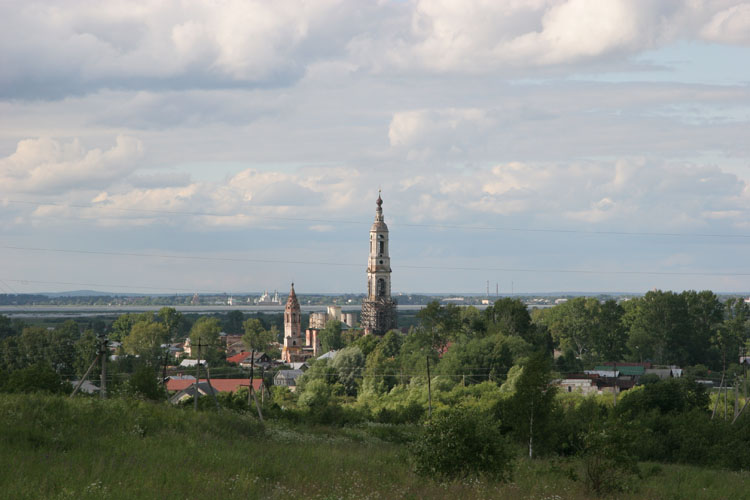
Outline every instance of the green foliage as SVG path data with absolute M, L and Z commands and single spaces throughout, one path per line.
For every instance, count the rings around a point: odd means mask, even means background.
M 321 348 L 324 353 L 333 350 L 337 350 L 343 347 L 342 329 L 341 322 L 337 320 L 331 320 L 326 323 L 324 328 L 319 332 L 318 337 L 321 344 Z
M 526 362 L 515 384 L 515 392 L 502 407 L 504 424 L 508 425 L 518 440 L 528 444 L 529 457 L 533 458 L 536 453 L 546 451 L 551 447 L 549 427 L 553 419 L 556 404 L 554 387 L 550 386 L 551 377 L 550 368 L 550 361 L 544 353 L 535 353 Z
M 502 334 L 497 334 L 482 338 L 476 338 L 452 345 L 443 356 L 438 366 L 437 373 L 449 376 L 455 381 L 468 384 L 477 383 L 488 380 L 503 380 L 514 363 L 515 359 L 529 354 L 531 347 L 526 341 L 517 336 L 506 336 Z
M 219 335 L 221 330 L 219 320 L 216 318 L 201 316 L 193 325 L 190 332 L 190 337 L 191 348 L 196 358 L 198 350 L 196 346 L 201 343 L 201 358 L 207 359 L 210 363 L 218 359 Z
M 92 330 L 86 330 L 74 345 L 75 354 L 74 369 L 78 377 L 82 376 L 97 356 L 99 349 L 99 340 Z M 98 366 L 94 368 L 89 376 L 94 379 L 99 373 Z
M 625 437 L 624 433 L 615 428 L 609 427 L 591 428 L 583 437 L 583 447 L 580 453 L 584 472 L 583 476 L 586 487 L 597 495 L 601 495 L 624 491 L 630 488 L 632 479 L 639 473 L 636 457 L 630 451 L 631 444 Z
M 69 383 L 63 381 L 59 374 L 52 369 L 48 364 L 38 363 L 11 372 L 8 376 L 3 378 L 4 382 L 0 388 L 3 392 L 16 393 L 24 393 L 41 392 L 55 394 L 66 393 L 72 391 Z
M 226 314 L 223 325 L 225 333 L 236 335 L 243 333 L 245 331 L 244 326 L 244 315 L 242 311 L 236 310 L 232 310 Z
M 139 321 L 146 321 L 150 320 L 153 321 L 153 313 L 148 313 L 136 314 L 128 313 L 119 316 L 111 325 L 111 330 L 109 334 L 109 339 L 113 341 L 122 341 L 130 332 L 133 325 L 134 324 Z
M 183 319 L 182 314 L 172 307 L 162 307 L 157 313 L 158 318 L 164 325 L 167 331 L 167 337 L 168 341 L 174 341 L 177 336 Z
M 5 338 L 16 334 L 15 330 L 13 329 L 11 319 L 4 315 L 0 315 L 0 340 Z
M 616 408 L 616 413 L 623 417 L 631 419 L 654 410 L 660 413 L 680 413 L 690 411 L 694 409 L 706 410 L 709 402 L 709 397 L 702 385 L 689 378 L 672 378 L 644 385 L 641 389 L 627 391 L 621 398 Z
M 130 332 L 122 339 L 123 347 L 128 354 L 139 356 L 148 363 L 157 364 L 162 352 L 161 345 L 169 340 L 169 333 L 165 324 L 156 322 L 150 319 L 136 321 L 132 326 Z
M 166 396 L 164 392 L 163 386 L 160 386 L 153 368 L 146 365 L 141 365 L 130 377 L 126 385 L 126 391 L 129 395 L 151 400 L 163 400 Z
M 362 375 L 365 365 L 365 359 L 361 351 L 358 347 L 348 347 L 339 351 L 331 363 L 332 367 L 336 370 L 338 381 L 342 384 L 347 395 L 353 396 L 357 396 L 357 390 L 362 379 Z
M 503 298 L 496 301 L 484 311 L 484 315 L 488 323 L 488 333 L 500 333 L 511 336 L 518 336 L 530 342 L 532 336 L 533 328 L 527 306 L 519 299 Z
M 411 453 L 415 469 L 418 474 L 432 478 L 443 479 L 458 479 L 470 476 L 485 476 L 499 481 L 508 480 L 512 477 L 513 455 L 510 447 L 501 433 L 499 423 L 487 413 L 465 408 L 457 408 L 436 413 L 431 421 L 426 422 L 422 434 L 411 446 Z
M 242 338 L 242 341 L 246 349 L 253 352 L 259 352 L 264 351 L 268 348 L 269 344 L 275 340 L 275 336 L 274 332 L 266 330 L 260 320 L 252 318 L 245 321 L 243 325 L 244 334 Z
M 461 331 L 461 310 L 458 306 L 451 304 L 445 306 L 441 306 L 438 301 L 432 301 L 418 312 L 419 326 L 412 334 L 421 349 L 435 352 L 443 349 L 451 339 Z

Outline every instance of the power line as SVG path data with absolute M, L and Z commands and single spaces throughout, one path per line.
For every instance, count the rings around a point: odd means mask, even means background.
M 657 232 L 643 231 L 603 231 L 572 229 L 548 228 L 535 228 L 504 226 L 484 226 L 448 224 L 405 223 L 389 222 L 390 227 L 400 227 L 493 231 L 540 233 L 579 234 L 610 236 L 647 236 L 670 237 L 728 238 L 737 239 L 750 239 L 750 234 L 708 233 Z M 237 217 L 256 218 L 279 221 L 366 225 L 371 225 L 370 221 L 335 219 L 274 216 L 265 214 L 230 214 L 210 212 L 126 208 L 97 205 L 73 204 L 19 200 L 4 200 L 9 203 L 39 206 L 53 206 L 86 209 L 113 210 L 128 213 L 135 213 L 159 215 L 202 217 Z
M 392 266 L 398 269 L 432 270 L 471 271 L 490 271 L 516 273 L 552 273 L 575 274 L 612 275 L 710 276 L 750 276 L 750 272 L 666 271 L 644 270 L 628 270 L 622 271 L 585 269 L 521 268 L 483 266 L 445 266 L 407 265 Z M 114 252 L 34 247 L 26 247 L 6 245 L 0 245 L 0 248 L 13 250 L 95 255 L 171 259 L 176 260 L 189 260 L 227 262 L 237 262 L 271 264 L 337 266 L 335 267 L 362 267 L 361 264 L 319 261 L 244 258 L 197 256 L 192 256 L 168 254 L 157 254 L 133 252 Z M 15 282 L 36 282 L 31 280 L 20 280 L 6 279 Z M 125 288 L 137 288 L 130 285 L 110 285 Z M 159 287 L 142 287 L 151 289 Z M 37 283 L 53 283 L 37 281 Z M 77 284 L 75 283 L 58 283 L 62 284 Z

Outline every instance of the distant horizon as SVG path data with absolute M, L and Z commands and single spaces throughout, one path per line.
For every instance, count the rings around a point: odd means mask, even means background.
M 0 296 L 11 295 L 39 295 L 51 297 L 99 296 L 116 297 L 190 297 L 196 293 L 200 296 L 261 296 L 264 292 L 234 292 L 204 293 L 199 292 L 189 293 L 130 292 L 124 293 L 90 290 L 67 290 L 69 291 L 51 292 L 16 293 L 0 293 Z M 643 292 L 587 291 L 528 292 L 511 293 L 498 295 L 474 292 L 394 292 L 394 298 L 400 295 L 419 296 L 441 296 L 445 297 L 456 296 L 497 298 L 504 298 L 516 296 L 554 296 L 558 297 L 567 295 L 572 296 L 600 296 L 604 295 L 619 296 L 642 296 L 652 290 Z M 346 295 L 365 296 L 365 293 L 349 292 L 303 292 L 295 290 L 298 296 L 342 296 Z M 729 292 L 709 290 L 718 296 L 750 296 L 750 292 Z M 279 297 L 283 304 L 289 292 L 283 293 L 279 292 Z M 689 290 L 660 290 L 680 293 Z

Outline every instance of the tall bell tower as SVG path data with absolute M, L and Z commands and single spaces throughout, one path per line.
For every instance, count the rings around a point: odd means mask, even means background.
M 383 201 L 379 193 L 376 211 L 375 220 L 370 230 L 370 242 L 369 257 L 367 269 L 368 287 L 367 297 L 363 302 L 362 307 L 361 322 L 366 334 L 376 334 L 381 335 L 392 329 L 396 328 L 397 322 L 397 302 L 391 298 L 391 272 L 389 252 L 389 232 L 383 216 L 382 205 Z

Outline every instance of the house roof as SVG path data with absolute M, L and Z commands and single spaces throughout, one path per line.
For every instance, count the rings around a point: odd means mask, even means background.
M 300 370 L 279 370 L 274 377 L 274 379 L 282 379 L 282 378 L 294 380 L 303 375 L 303 372 Z
M 620 375 L 633 376 L 639 376 L 645 374 L 645 367 L 641 365 L 642 366 L 625 365 L 627 364 L 620 365 L 619 363 L 615 365 L 609 364 L 596 366 L 595 369 L 597 371 L 611 371 L 614 365 L 615 366 Z
M 240 378 L 238 379 L 212 379 L 211 382 L 212 387 L 218 392 L 236 392 L 241 387 L 247 387 L 249 383 L 249 379 L 245 378 Z M 186 389 L 195 383 L 195 379 L 191 380 L 187 379 L 176 379 L 167 381 L 167 391 L 181 391 Z M 260 390 L 262 379 L 253 379 L 253 386 L 254 390 Z M 200 379 L 199 384 L 206 382 L 206 379 Z
M 251 352 L 242 352 L 240 353 L 235 355 L 227 358 L 227 362 L 234 363 L 239 363 L 247 359 L 251 356 Z
M 180 364 L 179 366 L 184 367 L 195 367 L 200 361 L 200 364 L 204 366 L 207 364 L 206 360 L 202 359 L 203 360 L 187 359 L 183 359 Z

